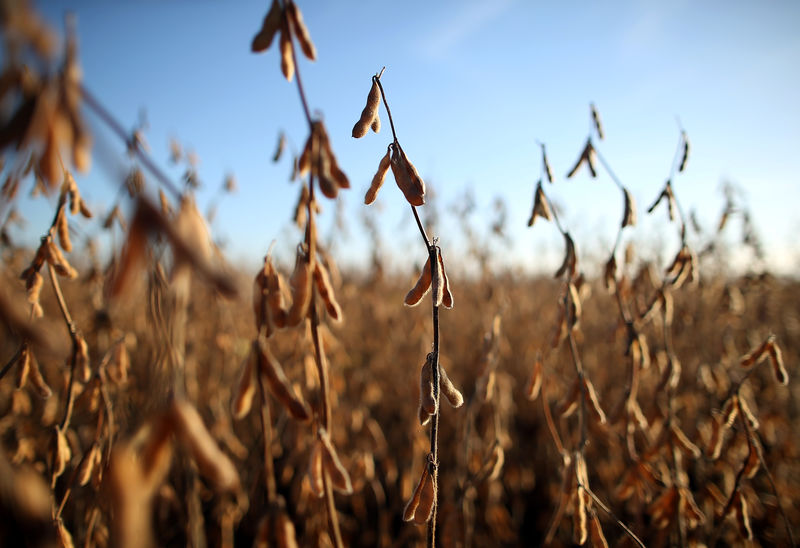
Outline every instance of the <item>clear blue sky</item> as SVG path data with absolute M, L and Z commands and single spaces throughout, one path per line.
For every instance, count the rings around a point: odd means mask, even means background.
M 363 106 L 372 75 L 386 65 L 383 81 L 404 149 L 427 181 L 435 187 L 442 209 L 470 186 L 478 203 L 477 225 L 488 225 L 495 196 L 506 199 L 514 248 L 504 254 L 538 264 L 533 255 L 542 249 L 560 252 L 561 241 L 552 226 L 525 227 L 539 170 L 537 139 L 546 143 L 557 181 L 547 192 L 560 204 L 581 250 L 604 254 L 621 216 L 622 198 L 607 176 L 591 181 L 583 170 L 568 182 L 564 177 L 587 137 L 589 101 L 597 104 L 607 134 L 600 150 L 638 201 L 640 219 L 663 185 L 678 141 L 677 115 L 693 143 L 688 169 L 673 185 L 686 210 L 694 208 L 710 228 L 723 206 L 719 183 L 726 177 L 744 188 L 757 225 L 777 269 L 793 273 L 799 264 L 795 235 L 800 227 L 795 211 L 800 197 L 800 101 L 800 2 L 691 1 L 531 2 L 518 0 L 421 2 L 299 1 L 318 52 L 318 62 L 300 64 L 311 108 L 323 114 L 335 151 L 354 188 L 343 195 L 351 233 L 360 230 L 364 192 L 391 137 L 384 111 L 382 133 L 354 141 L 349 134 Z M 168 139 L 175 137 L 200 157 L 201 203 L 209 199 L 229 171 L 235 173 L 240 191 L 224 199 L 212 228 L 234 260 L 258 261 L 274 238 L 289 250 L 299 237 L 288 225 L 298 186 L 287 183 L 289 161 L 271 164 L 278 133 L 283 129 L 298 148 L 307 137 L 295 86 L 282 79 L 276 48 L 255 56 L 248 47 L 268 7 L 268 1 L 64 1 L 37 4 L 56 26 L 67 9 L 76 12 L 85 82 L 124 123 L 133 126 L 144 108 L 150 126 L 146 135 L 157 163 L 168 167 Z M 420 244 L 405 203 L 390 177 L 378 200 L 382 230 L 393 251 Z M 116 182 L 96 161 L 92 173 L 81 185 L 96 207 L 110 203 Z M 370 256 L 363 238 L 354 235 L 340 243 L 337 255 L 349 260 Z M 455 221 L 439 227 L 445 253 L 460 246 Z M 663 224 L 663 211 L 644 223 L 635 232 L 645 240 Z M 324 227 L 332 221 L 333 204 L 326 201 Z M 177 181 L 182 169 L 169 168 Z M 548 254 L 548 266 L 559 258 Z

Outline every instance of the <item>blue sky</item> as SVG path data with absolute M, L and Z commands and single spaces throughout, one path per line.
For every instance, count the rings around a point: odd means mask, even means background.
M 648 220 L 644 211 L 664 183 L 678 141 L 678 115 L 693 144 L 687 170 L 673 185 L 686 210 L 695 209 L 708 228 L 714 224 L 723 206 L 719 182 L 727 178 L 743 188 L 774 268 L 793 273 L 800 262 L 794 236 L 800 228 L 795 210 L 800 196 L 800 172 L 796 163 L 800 146 L 800 32 L 800 2 L 577 2 L 469 1 L 368 3 L 347 0 L 298 2 L 318 51 L 317 63 L 300 62 L 311 109 L 322 113 L 340 163 L 354 187 L 343 195 L 351 237 L 339 241 L 337 255 L 352 263 L 369 257 L 366 240 L 359 236 L 363 194 L 391 137 L 384 111 L 382 133 L 355 140 L 349 134 L 363 107 L 372 74 L 387 66 L 383 81 L 403 148 L 437 194 L 443 219 L 438 231 L 444 250 L 463 248 L 455 219 L 447 219 L 446 206 L 470 187 L 477 201 L 476 226 L 488 226 L 495 196 L 506 200 L 513 247 L 500 249 L 499 259 L 548 268 L 559 261 L 561 242 L 553 226 L 525 227 L 540 166 L 537 139 L 546 143 L 557 182 L 546 189 L 559 205 L 581 251 L 599 256 L 606 253 L 622 213 L 622 196 L 605 175 L 593 181 L 582 171 L 571 180 L 564 179 L 587 137 L 590 101 L 598 106 L 607 134 L 599 149 L 638 201 L 640 220 L 633 237 L 647 242 L 664 229 L 663 211 Z M 38 3 L 47 18 L 58 26 L 66 9 L 76 13 L 85 83 L 123 123 L 133 126 L 144 109 L 149 126 L 146 134 L 154 159 L 178 179 L 183 169 L 168 166 L 168 142 L 173 137 L 197 154 L 204 187 L 198 201 L 206 204 L 230 171 L 237 177 L 239 192 L 223 199 L 212 227 L 233 260 L 256 264 L 274 238 L 288 251 L 300 237 L 288 221 L 299 188 L 288 182 L 289 161 L 270 162 L 280 130 L 299 148 L 307 132 L 294 84 L 283 80 L 275 47 L 262 55 L 251 54 L 248 46 L 269 6 L 267 1 L 64 1 Z M 420 245 L 407 206 L 390 178 L 375 205 L 390 252 Z M 117 174 L 96 161 L 92 173 L 80 183 L 97 210 L 112 203 Z M 322 226 L 330 226 L 335 205 L 327 201 Z M 98 131 L 97 140 L 112 139 Z

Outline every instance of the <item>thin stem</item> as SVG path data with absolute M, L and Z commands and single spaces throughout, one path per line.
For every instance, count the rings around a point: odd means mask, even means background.
M 384 90 L 380 79 L 386 67 L 383 67 L 380 73 L 372 78 L 377 83 L 381 93 L 381 97 L 387 112 L 387 115 L 389 119 L 391 131 L 392 133 L 394 142 L 397 143 L 397 137 L 395 128 L 392 116 Z
M 305 116 L 310 129 L 313 129 L 313 123 L 303 86 L 295 46 L 293 37 L 295 33 L 293 29 L 291 18 L 285 16 L 289 30 L 290 39 L 289 39 L 292 58 L 294 64 L 296 81 L 299 95 Z
M 635 543 L 642 548 L 646 548 L 644 544 L 632 530 L 614 514 L 608 506 L 604 504 L 588 486 L 584 486 L 579 484 L 590 496 L 597 505 L 613 519 L 616 523 L 631 539 Z
M 605 159 L 603 155 L 595 148 L 595 153 L 598 159 L 612 180 L 617 186 L 621 190 L 625 189 L 624 185 L 622 184 L 620 180 L 613 171 L 608 163 Z
M 85 86 L 81 85 L 80 90 L 85 102 L 95 113 L 129 148 L 137 157 L 141 161 L 143 166 L 156 178 L 160 184 L 170 192 L 176 198 L 180 198 L 181 192 L 169 178 L 150 158 L 142 149 L 138 142 L 131 138 L 130 134 L 111 114 Z
M 257 367 L 256 373 L 258 380 L 259 391 L 262 404 L 260 414 L 263 436 L 264 436 L 263 447 L 265 472 L 265 484 L 267 495 L 267 506 L 274 502 L 276 495 L 276 484 L 274 476 L 274 463 L 272 457 L 272 432 L 271 417 L 267 395 L 267 390 L 264 384 L 263 376 Z

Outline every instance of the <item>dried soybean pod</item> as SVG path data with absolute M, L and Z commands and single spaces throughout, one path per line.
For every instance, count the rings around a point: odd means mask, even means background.
M 583 488 L 579 487 L 575 499 L 575 507 L 573 513 L 573 540 L 576 544 L 581 545 L 585 544 L 588 538 L 588 529 L 587 525 L 588 511 L 586 505 L 585 499 L 582 495 Z
M 91 377 L 91 369 L 89 361 L 88 346 L 83 336 L 79 334 L 75 339 L 75 363 L 76 369 L 80 382 L 87 383 Z
M 366 205 L 372 204 L 375 200 L 379 191 L 383 184 L 391 162 L 391 153 L 390 148 L 387 148 L 387 152 L 381 159 L 377 170 L 366 193 L 364 201 Z
M 274 396 L 287 410 L 292 417 L 301 421 L 309 420 L 309 413 L 304 403 L 296 394 L 280 364 L 270 351 L 267 341 L 263 336 L 253 343 L 258 358 L 259 370 L 266 380 Z
M 283 279 L 280 273 L 275 268 L 270 258 L 266 266 L 267 273 L 266 281 L 268 297 L 267 298 L 269 320 L 275 328 L 282 328 L 286 326 L 287 312 L 286 308 L 284 285 Z
M 232 408 L 234 418 L 240 419 L 247 415 L 251 408 L 255 393 L 255 369 L 253 366 L 256 358 L 251 350 L 246 359 Z
M 275 35 L 280 28 L 281 24 L 283 11 L 278 0 L 273 0 L 270 8 L 263 22 L 262 27 L 253 39 L 251 45 L 251 51 L 255 53 L 263 52 L 270 47 Z
M 310 487 L 313 494 L 320 499 L 324 494 L 324 484 L 322 460 L 322 451 L 323 453 L 322 443 L 320 440 L 316 440 L 309 458 L 309 469 L 308 474 Z
M 316 60 L 316 50 L 302 16 L 302 14 L 297 6 L 293 1 L 289 1 L 286 6 L 286 12 L 304 55 L 310 60 Z
M 396 183 L 409 203 L 414 206 L 420 206 L 424 204 L 424 200 L 425 188 L 424 183 L 418 174 L 415 167 L 410 163 L 401 148 L 395 143 L 393 146 L 393 150 L 390 164 Z
M 342 464 L 325 428 L 320 427 L 318 431 L 318 439 L 322 445 L 322 453 L 323 467 L 329 474 L 333 487 L 340 492 L 344 494 L 352 494 L 353 490 L 351 480 L 348 473 Z
M 608 261 L 605 266 L 604 273 L 604 283 L 606 288 L 610 294 L 613 294 L 616 290 L 617 285 L 616 280 L 617 265 L 616 260 L 614 255 L 612 255 Z
M 599 114 L 594 103 L 590 104 L 592 118 L 594 126 L 597 132 L 598 137 L 602 140 L 604 138 L 604 134 Z
M 293 327 L 299 325 L 306 317 L 311 299 L 312 283 L 312 279 L 311 268 L 309 262 L 309 258 L 302 244 L 297 247 L 295 268 L 290 279 L 290 284 L 293 302 L 287 313 L 286 321 L 286 325 Z
M 21 389 L 24 387 L 27 381 L 31 366 L 31 355 L 29 350 L 27 344 L 23 344 L 20 349 L 16 362 L 17 369 L 16 370 L 16 388 Z
M 788 374 L 785 368 L 781 351 L 773 339 L 769 345 L 768 350 L 775 377 L 778 382 L 783 385 L 788 385 Z
M 749 451 L 747 460 L 742 474 L 749 479 L 752 479 L 758 471 L 760 464 L 758 456 L 758 451 L 753 440 L 748 437 L 748 447 Z
M 418 280 L 413 288 L 409 291 L 404 300 L 404 304 L 408 306 L 416 306 L 430 289 L 432 280 L 432 275 L 430 261 L 430 257 L 428 257 Z
M 774 339 L 774 335 L 771 335 L 760 344 L 760 345 L 753 349 L 741 358 L 741 367 L 749 367 L 760 362 L 761 361 L 766 358 L 768 350 Z
M 441 304 L 448 309 L 453 309 L 454 301 L 450 288 L 449 279 L 446 273 L 441 250 L 437 248 L 438 261 L 441 269 L 441 278 L 443 281 L 442 289 L 443 293 Z
M 438 403 L 434 395 L 434 388 L 432 374 L 432 352 L 427 357 L 425 362 L 422 367 L 420 373 L 420 407 L 421 411 L 419 414 L 421 418 L 423 413 L 428 416 L 437 414 Z
M 381 128 L 381 123 L 380 118 L 377 114 L 370 125 L 370 127 L 374 133 L 379 133 Z
M 51 442 L 50 455 L 52 482 L 51 488 L 53 487 L 57 478 L 63 473 L 67 464 L 72 459 L 72 453 L 66 436 L 59 426 L 56 426 Z
M 419 506 L 423 489 L 428 478 L 428 469 L 427 464 L 423 469 L 421 477 L 416 486 L 411 498 L 408 502 L 404 510 L 403 516 L 403 520 L 407 522 L 413 520 Z
M 592 515 L 589 524 L 589 530 L 591 542 L 593 548 L 608 548 L 608 543 L 605 537 L 600 523 L 596 513 L 592 511 Z
M 623 189 L 625 202 L 624 209 L 624 213 L 621 228 L 625 228 L 627 226 L 635 226 L 637 219 L 635 201 L 633 197 L 627 189 Z
M 530 217 L 527 226 L 533 226 L 537 217 L 541 217 L 548 221 L 552 220 L 552 212 L 546 196 L 543 191 L 541 179 L 539 180 L 536 189 L 533 209 Z
M 353 128 L 352 135 L 355 138 L 359 138 L 364 137 L 375 120 L 378 120 L 378 110 L 380 101 L 380 90 L 376 78 L 373 78 L 371 88 L 368 96 L 366 105 L 362 111 L 360 118 Z M 378 129 L 373 129 L 377 134 L 380 122 L 378 121 Z
M 590 408 L 599 424 L 605 424 L 607 420 L 606 416 L 599 403 L 599 400 L 592 382 L 587 378 L 584 377 L 584 393 L 587 403 L 589 403 Z
M 737 523 L 739 527 L 741 535 L 747 539 L 752 541 L 753 535 L 750 520 L 748 505 L 740 490 L 734 495 L 735 499 L 733 506 L 735 511 Z
M 679 167 L 678 171 L 683 172 L 686 166 L 689 154 L 690 148 L 688 137 L 685 131 L 681 130 L 681 135 L 683 142 L 683 149 Z
M 545 146 L 542 142 L 541 146 L 542 154 L 542 162 L 545 174 L 548 182 L 553 183 L 553 179 L 552 170 L 550 165 L 546 153 Z
M 40 370 L 37 360 L 29 348 L 27 350 L 29 354 L 30 362 L 30 366 L 29 379 L 41 398 L 46 399 L 52 395 L 52 391 L 45 381 Z
M 58 210 L 56 221 L 56 228 L 61 247 L 67 252 L 72 252 L 72 246 L 69 235 L 69 228 L 66 215 L 66 211 L 63 207 Z
M 415 522 L 420 525 L 427 523 L 431 518 L 436 496 L 436 483 L 432 473 L 429 469 L 424 481 L 417 506 L 413 518 Z M 426 468 L 433 466 L 428 461 Z
M 491 481 L 496 480 L 499 476 L 504 464 L 505 457 L 503 448 L 499 443 L 495 443 L 489 459 L 487 463 L 489 466 L 489 473 L 487 479 Z
M 458 409 L 464 402 L 463 394 L 455 387 L 447 374 L 445 368 L 439 363 L 439 382 L 441 393 L 443 393 L 451 406 Z
M 95 466 L 98 466 L 102 457 L 99 447 L 96 442 L 91 445 L 90 449 L 83 458 L 76 472 L 76 481 L 79 486 L 85 486 L 91 478 Z
M 291 82 L 293 78 L 295 69 L 292 53 L 291 35 L 288 27 L 288 23 L 286 19 L 283 19 L 281 23 L 281 32 L 279 40 L 281 59 L 281 70 L 287 81 Z
M 435 255 L 435 265 L 431 271 L 431 285 L 433 306 L 436 307 L 441 306 L 444 292 L 444 288 L 442 267 L 442 263 L 440 260 L 440 253 L 437 246 L 434 251 Z
M 532 401 L 538 397 L 541 389 L 543 376 L 543 367 L 541 351 L 537 351 L 536 354 L 532 371 L 531 376 L 525 390 L 525 394 L 528 399 Z
M 690 455 L 696 459 L 701 456 L 701 450 L 692 442 L 691 442 L 684 432 L 676 425 L 674 423 L 670 424 L 671 436 L 674 441 L 686 454 Z
M 555 274 L 554 278 L 559 278 L 569 271 L 569 278 L 571 278 L 575 275 L 577 262 L 574 243 L 570 235 L 567 233 L 564 235 L 566 247 L 565 253 L 565 257 L 561 265 Z
M 342 315 L 340 306 L 337 301 L 334 292 L 327 269 L 319 260 L 315 260 L 314 277 L 318 291 L 324 303 L 329 316 L 335 321 L 341 321 Z
M 227 455 L 221 451 L 217 443 L 207 429 L 201 417 L 195 407 L 187 401 L 175 401 L 171 411 L 171 416 L 174 423 L 174 431 L 177 437 L 189 450 L 201 474 L 209 480 L 218 491 L 230 491 L 237 490 L 240 485 L 239 475 L 234 465 Z

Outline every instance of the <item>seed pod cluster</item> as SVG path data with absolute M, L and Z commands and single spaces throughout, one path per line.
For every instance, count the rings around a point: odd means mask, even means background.
M 396 142 L 391 145 L 392 151 L 390 162 L 390 166 L 397 185 L 403 193 L 408 202 L 413 206 L 420 206 L 424 204 L 425 186 L 424 182 L 413 165 L 408 159 L 399 144 Z
M 532 213 L 528 221 L 527 226 L 533 226 L 537 217 L 541 217 L 548 221 L 552 220 L 552 211 L 546 196 L 542 188 L 542 181 L 538 180 L 536 188 Z
M 373 77 L 372 81 L 372 85 L 368 96 L 366 105 L 362 111 L 360 118 L 354 126 L 352 130 L 352 136 L 355 138 L 363 138 L 371 127 L 376 134 L 380 128 L 379 107 L 381 96 L 380 88 L 378 82 L 377 77 Z
M 325 196 L 331 199 L 336 197 L 340 189 L 349 189 L 350 185 L 348 178 L 340 168 L 333 152 L 327 132 L 322 121 L 318 120 L 313 122 L 311 134 L 307 140 L 304 149 L 298 162 L 298 169 L 301 176 L 310 173 L 317 178 L 320 189 Z
M 281 58 L 281 70 L 288 82 L 293 79 L 295 68 L 292 47 L 292 36 L 296 37 L 305 56 L 312 61 L 316 59 L 316 50 L 311 39 L 299 8 L 290 0 L 284 3 L 277 0 L 273 0 L 270 9 L 264 19 L 260 29 L 251 42 L 251 51 L 255 53 L 266 51 L 271 45 L 276 34 L 279 33 L 279 46 Z
M 582 164 L 585 163 L 590 172 L 592 178 L 596 178 L 597 174 L 596 169 L 594 165 L 596 153 L 590 138 L 589 137 L 576 163 L 568 173 L 566 178 L 571 178 L 577 171 Z

